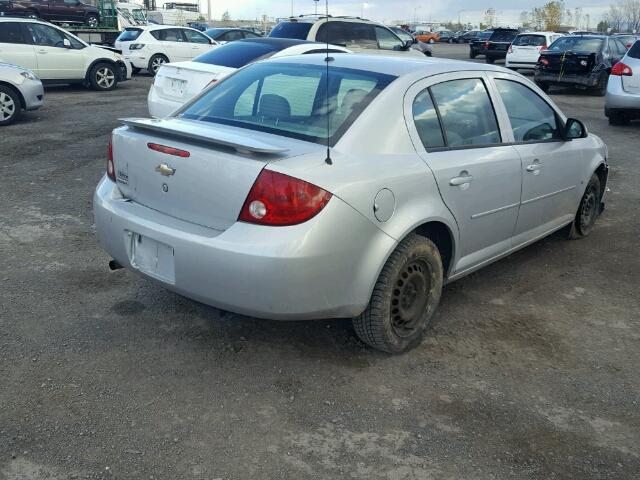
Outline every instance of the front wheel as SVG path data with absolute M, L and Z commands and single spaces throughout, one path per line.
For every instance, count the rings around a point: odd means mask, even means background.
M 4 126 L 13 123 L 19 116 L 21 112 L 21 106 L 20 99 L 14 90 L 6 86 L 0 85 L 0 126 Z
M 92 68 L 89 77 L 89 81 L 93 90 L 106 91 L 114 89 L 117 85 L 117 77 L 116 68 L 112 65 L 108 63 L 99 63 Z
M 435 244 L 426 238 L 412 233 L 398 245 L 385 264 L 374 288 L 369 305 L 361 315 L 353 320 L 354 329 L 361 340 L 376 349 L 390 353 L 402 353 L 416 346 L 420 343 L 438 305 L 441 296 L 443 281 L 443 268 L 440 254 Z
M 98 26 L 99 22 L 99 16 L 95 14 L 91 13 L 86 16 L 85 20 L 85 24 L 90 27 L 94 28 Z
M 601 185 L 598 175 L 594 173 L 589 182 L 581 200 L 573 223 L 571 224 L 569 232 L 569 239 L 575 239 L 584 238 L 590 234 L 595 224 L 595 222 L 600 212 L 600 205 L 602 196 Z

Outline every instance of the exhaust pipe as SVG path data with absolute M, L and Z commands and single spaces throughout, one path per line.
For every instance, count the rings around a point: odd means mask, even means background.
M 109 269 L 113 271 L 118 270 L 123 268 L 124 267 L 115 260 L 110 260 L 108 263 Z

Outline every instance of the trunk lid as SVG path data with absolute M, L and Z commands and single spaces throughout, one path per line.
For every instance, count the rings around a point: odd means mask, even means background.
M 622 76 L 622 82 L 623 88 L 626 92 L 634 94 L 640 94 L 640 60 L 627 55 L 622 61 L 631 68 L 633 72 L 631 76 Z
M 179 62 L 179 63 L 164 64 L 154 79 L 154 87 L 156 92 L 159 97 L 167 100 L 185 102 L 197 95 L 214 80 L 219 80 L 235 71 L 235 69 L 223 66 L 194 62 Z
M 548 61 L 548 65 L 543 66 L 542 70 L 551 73 L 560 73 L 561 71 L 566 74 L 575 74 L 588 73 L 594 68 L 596 61 L 596 54 L 589 52 L 558 52 L 542 51 L 540 59 L 544 58 Z
M 323 152 L 323 147 L 315 144 L 255 131 L 222 125 L 178 119 L 157 120 L 139 119 L 127 119 L 124 126 L 113 132 L 113 152 L 117 184 L 123 195 L 130 200 L 176 218 L 219 230 L 224 230 L 235 223 L 248 193 L 261 170 L 269 163 L 315 151 Z M 149 143 L 170 147 L 189 152 L 187 158 L 152 150 Z

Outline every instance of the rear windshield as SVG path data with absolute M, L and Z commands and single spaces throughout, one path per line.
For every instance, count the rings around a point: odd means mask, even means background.
M 313 24 L 306 22 L 282 22 L 276 25 L 269 35 L 269 37 L 276 38 L 286 38 L 306 40 Z
M 513 42 L 513 46 L 532 46 L 536 47 L 545 45 L 546 41 L 546 37 L 542 35 L 519 35 Z
M 567 36 L 558 39 L 549 46 L 549 51 L 555 51 L 592 52 L 597 52 L 601 49 L 603 41 L 601 38 L 583 37 L 575 37 Z
M 486 32 L 480 32 L 477 36 L 478 39 L 481 40 L 486 40 L 490 38 L 493 33 L 492 31 L 488 31 Z
M 326 66 L 319 65 L 267 62 L 254 64 L 238 72 L 201 95 L 196 101 L 179 112 L 178 116 L 189 119 L 235 126 L 304 140 L 316 143 L 334 145 L 366 107 L 395 77 L 371 72 L 335 67 L 331 67 L 327 83 Z
M 137 39 L 139 37 L 143 30 L 142 29 L 132 28 L 127 28 L 118 36 L 116 41 L 133 41 Z
M 217 36 L 224 33 L 228 31 L 228 29 L 218 28 L 211 28 L 213 29 L 208 29 L 204 31 L 205 34 L 211 38 L 216 39 Z
M 640 59 L 640 41 L 636 41 L 630 49 L 627 54 L 628 56 L 636 59 Z
M 496 42 L 511 42 L 515 38 L 518 33 L 517 31 L 505 30 L 497 30 L 493 32 L 490 38 L 491 41 Z
M 194 62 L 216 65 L 233 68 L 240 68 L 258 59 L 270 56 L 274 53 L 281 50 L 281 47 L 267 43 L 241 42 L 232 42 L 210 50 L 194 58 Z

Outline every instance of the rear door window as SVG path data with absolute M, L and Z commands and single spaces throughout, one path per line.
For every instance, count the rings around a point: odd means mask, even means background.
M 536 142 L 561 139 L 558 119 L 554 110 L 539 96 L 526 86 L 514 81 L 501 79 L 495 79 L 496 86 L 506 108 L 516 142 Z
M 183 36 L 181 32 L 181 29 L 177 28 L 167 29 L 155 30 L 151 32 L 152 36 L 158 40 L 161 41 L 179 42 L 183 42 L 184 40 Z
M 501 137 L 496 116 L 490 98 L 483 81 L 477 78 L 475 79 L 462 79 L 448 81 L 432 86 L 430 90 L 442 124 L 445 142 L 447 147 L 480 146 L 501 143 Z
M 7 22 L 1 24 L 2 26 L 0 29 L 0 43 L 18 44 L 22 44 L 26 43 L 20 23 Z
M 636 41 L 630 49 L 627 54 L 630 58 L 640 59 L 640 41 Z

